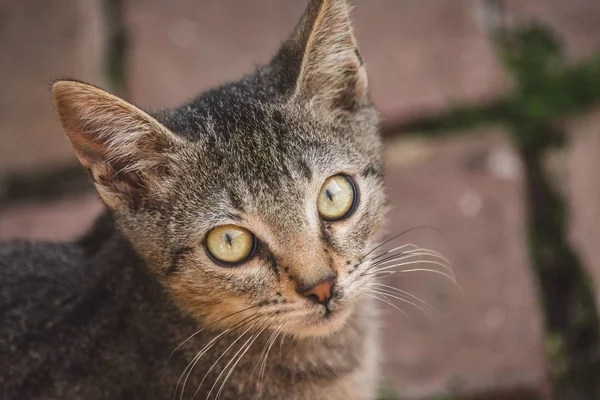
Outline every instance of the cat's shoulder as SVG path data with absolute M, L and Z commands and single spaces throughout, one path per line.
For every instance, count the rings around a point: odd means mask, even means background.
M 76 266 L 84 261 L 84 253 L 81 247 L 71 243 L 60 243 L 25 241 L 11 241 L 0 243 L 0 275 L 7 275 L 13 274 L 22 275 L 33 274 L 50 275 L 67 270 Z
M 20 298 L 34 299 L 41 298 L 50 292 L 57 294 L 73 291 L 85 280 L 86 258 L 83 249 L 75 244 L 22 241 L 12 241 L 10 242 L 0 243 L 0 286 L 2 297 L 8 297 L 13 301 Z

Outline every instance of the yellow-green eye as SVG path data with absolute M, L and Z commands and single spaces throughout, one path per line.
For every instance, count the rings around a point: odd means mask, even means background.
M 205 244 L 206 249 L 209 255 L 218 262 L 229 264 L 238 264 L 245 261 L 254 254 L 256 247 L 256 240 L 253 234 L 246 229 L 235 225 L 225 225 L 216 227 L 209 231 L 206 237 Z
M 323 219 L 329 221 L 335 221 L 349 216 L 356 206 L 357 200 L 357 195 L 354 182 L 348 177 L 344 175 L 336 175 L 327 179 L 323 185 L 317 201 L 318 212 Z

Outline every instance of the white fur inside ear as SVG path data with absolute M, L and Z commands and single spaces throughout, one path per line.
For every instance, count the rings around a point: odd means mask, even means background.
M 116 161 L 123 161 L 125 170 L 130 171 L 147 167 L 152 161 L 151 153 L 163 146 L 170 146 L 179 139 L 173 135 L 150 115 L 129 103 L 105 91 L 83 83 L 67 81 L 59 81 L 53 85 L 53 93 L 56 110 L 71 141 L 78 155 L 87 156 L 91 152 L 103 162 L 108 163 Z M 81 162 L 90 162 L 85 159 Z
M 69 81 L 59 81 L 54 84 L 52 90 L 56 110 L 76 154 L 83 166 L 89 169 L 100 194 L 108 202 L 108 198 L 113 199 L 111 191 L 122 193 L 142 188 L 159 187 L 160 171 L 169 161 L 169 153 L 182 140 L 170 132 L 150 115 L 131 104 L 103 90 L 84 83 Z

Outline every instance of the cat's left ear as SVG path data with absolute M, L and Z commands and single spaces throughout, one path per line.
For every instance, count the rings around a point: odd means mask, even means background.
M 158 200 L 168 189 L 169 178 L 175 173 L 176 164 L 174 153 L 183 140 L 173 134 L 149 114 L 122 99 L 92 85 L 74 81 L 62 80 L 53 84 L 52 91 L 56 111 L 80 162 L 89 171 L 97 190 L 106 204 L 113 210 L 136 209 L 151 201 Z
M 332 111 L 352 111 L 361 106 L 370 104 L 368 92 L 368 83 L 365 67 L 353 32 L 350 15 L 351 8 L 345 0 L 311 0 L 305 13 L 290 37 L 284 44 L 272 62 L 272 66 L 279 71 L 285 80 L 284 84 L 293 97 L 306 100 L 318 107 L 325 107 Z

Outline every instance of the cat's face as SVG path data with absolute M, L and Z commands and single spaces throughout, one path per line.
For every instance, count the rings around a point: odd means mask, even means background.
M 252 311 L 264 313 L 265 318 L 260 320 L 274 325 L 289 324 L 287 331 L 297 333 L 323 333 L 340 326 L 362 291 L 365 277 L 353 270 L 372 242 L 379 226 L 384 197 L 380 173 L 379 143 L 371 110 L 363 110 L 359 118 L 352 116 L 345 120 L 323 121 L 295 105 L 280 104 L 262 107 L 226 133 L 222 123 L 209 124 L 197 135 L 203 139 L 185 144 L 168 196 L 152 225 L 135 220 L 125 225 L 140 225 L 141 230 L 130 233 L 133 242 L 166 270 L 165 282 L 185 300 L 184 304 L 193 311 L 212 314 L 208 318 L 214 320 L 254 305 L 261 305 Z M 334 290 L 323 287 L 325 293 L 310 293 L 312 288 L 330 280 Z M 331 298 L 326 306 L 306 298 L 305 294 Z M 153 240 L 147 242 L 147 231 L 160 232 Z M 254 312 L 246 312 L 239 317 L 249 317 Z M 244 111 L 252 108 L 251 104 L 244 104 Z M 152 219 L 145 215 L 143 222 Z
M 68 81 L 56 82 L 53 91 L 59 115 L 82 163 L 88 168 L 102 198 L 112 210 L 120 228 L 177 301 L 186 310 L 206 324 L 214 323 L 227 328 L 247 324 L 260 328 L 276 328 L 297 336 L 325 335 L 340 329 L 364 293 L 369 278 L 363 258 L 375 239 L 384 208 L 377 115 L 368 101 L 365 72 L 349 25 L 348 8 L 343 0 L 321 1 L 312 1 L 300 24 L 272 62 L 239 81 L 208 92 L 177 110 L 161 112 L 152 117 L 122 100 L 89 85 Z

